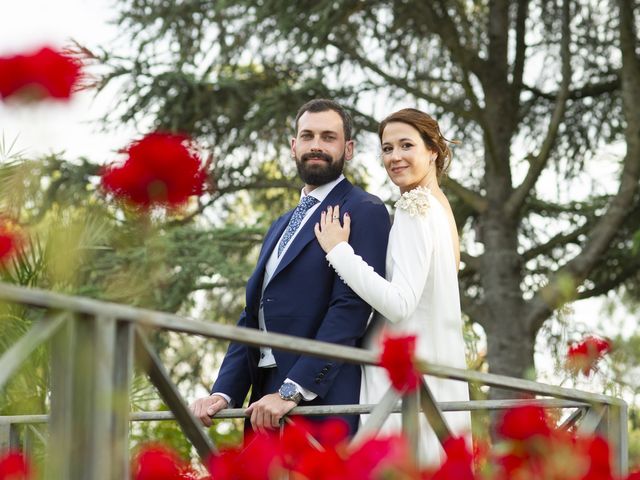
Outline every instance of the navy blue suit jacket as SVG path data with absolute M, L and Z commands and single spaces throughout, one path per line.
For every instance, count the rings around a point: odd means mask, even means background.
M 337 184 L 304 225 L 285 253 L 264 292 L 263 307 L 267 331 L 286 334 L 350 346 L 358 346 L 365 331 L 371 308 L 342 281 L 328 263 L 314 233 L 314 225 L 319 221 L 321 212 L 331 205 L 340 205 L 340 213 L 349 212 L 352 220 L 349 242 L 360 256 L 381 275 L 385 275 L 385 262 L 390 222 L 388 212 L 380 199 L 354 186 L 345 179 Z M 259 349 L 232 342 L 229 347 L 212 390 L 228 394 L 236 406 L 242 405 L 249 390 L 253 385 L 252 402 L 268 393 L 273 393 L 287 377 L 318 395 L 317 399 L 301 404 L 310 405 L 350 404 L 359 402 L 360 378 L 360 366 L 323 358 L 305 356 L 273 349 L 278 369 L 271 385 L 264 386 L 263 391 L 258 391 L 256 384 L 262 369 L 258 369 Z M 258 328 L 258 315 L 265 265 L 288 223 L 293 210 L 278 218 L 267 232 L 255 270 L 248 281 L 246 289 L 246 306 L 237 324 L 243 327 Z M 349 422 L 354 430 L 357 423 L 357 417 Z

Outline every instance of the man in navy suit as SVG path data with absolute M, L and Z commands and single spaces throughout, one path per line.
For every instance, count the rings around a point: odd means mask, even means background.
M 340 211 L 352 213 L 350 243 L 358 254 L 382 276 L 385 272 L 385 261 L 390 223 L 388 213 L 380 199 L 352 185 L 342 174 L 344 163 L 353 157 L 354 146 L 351 117 L 338 103 L 319 98 L 303 105 L 296 116 L 296 137 L 291 139 L 291 151 L 304 184 L 299 205 L 276 220 L 267 232 L 255 271 L 248 281 L 246 289 L 246 306 L 237 325 L 350 346 L 357 346 L 365 331 L 371 308 L 340 279 L 329 265 L 314 235 L 314 226 L 328 206 L 340 205 Z M 207 426 L 211 425 L 211 417 L 223 408 L 242 405 L 251 387 L 251 396 L 247 412 L 254 430 L 264 431 L 278 426 L 283 416 L 297 405 L 358 404 L 361 373 L 359 365 L 264 348 L 255 348 L 232 342 L 229 347 L 210 396 L 196 400 L 191 406 L 193 413 Z M 353 432 L 357 429 L 357 416 L 344 417 Z

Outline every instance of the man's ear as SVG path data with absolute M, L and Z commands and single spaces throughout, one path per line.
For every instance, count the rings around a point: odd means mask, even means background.
M 354 150 L 355 144 L 354 140 L 350 140 L 346 142 L 345 149 L 345 153 L 344 158 L 345 156 L 345 161 L 349 161 L 353 158 L 354 154 Z
M 294 137 L 292 137 L 290 141 L 291 155 L 292 159 L 296 157 L 296 138 Z

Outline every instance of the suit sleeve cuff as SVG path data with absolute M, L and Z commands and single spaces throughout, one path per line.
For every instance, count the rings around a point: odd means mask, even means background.
M 317 396 L 317 394 L 303 387 L 296 382 L 292 380 L 288 378 L 284 381 L 295 385 L 305 401 L 309 401 L 314 400 Z
M 210 394 L 213 395 L 217 395 L 223 398 L 227 401 L 228 405 L 228 408 L 232 408 L 233 406 L 233 402 L 231 398 L 227 394 L 220 392 L 214 392 Z

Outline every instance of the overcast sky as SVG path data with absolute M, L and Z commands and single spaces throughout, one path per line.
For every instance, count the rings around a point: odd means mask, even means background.
M 101 133 L 95 120 L 99 118 L 108 107 L 110 99 L 104 96 L 94 100 L 90 93 L 80 92 L 69 102 L 48 102 L 35 106 L 0 105 L 0 136 L 4 135 L 6 141 L 11 142 L 17 137 L 17 146 L 29 155 L 36 155 L 42 153 L 66 151 L 68 158 L 86 156 L 102 163 L 114 157 L 114 151 L 124 146 L 133 132 L 124 130 L 107 134 Z M 114 16 L 113 6 L 115 0 L 31 0 L 9 1 L 4 0 L 0 19 L 0 56 L 31 51 L 45 45 L 63 47 L 70 44 L 72 39 L 89 46 L 108 45 L 117 37 L 117 30 L 107 22 Z

